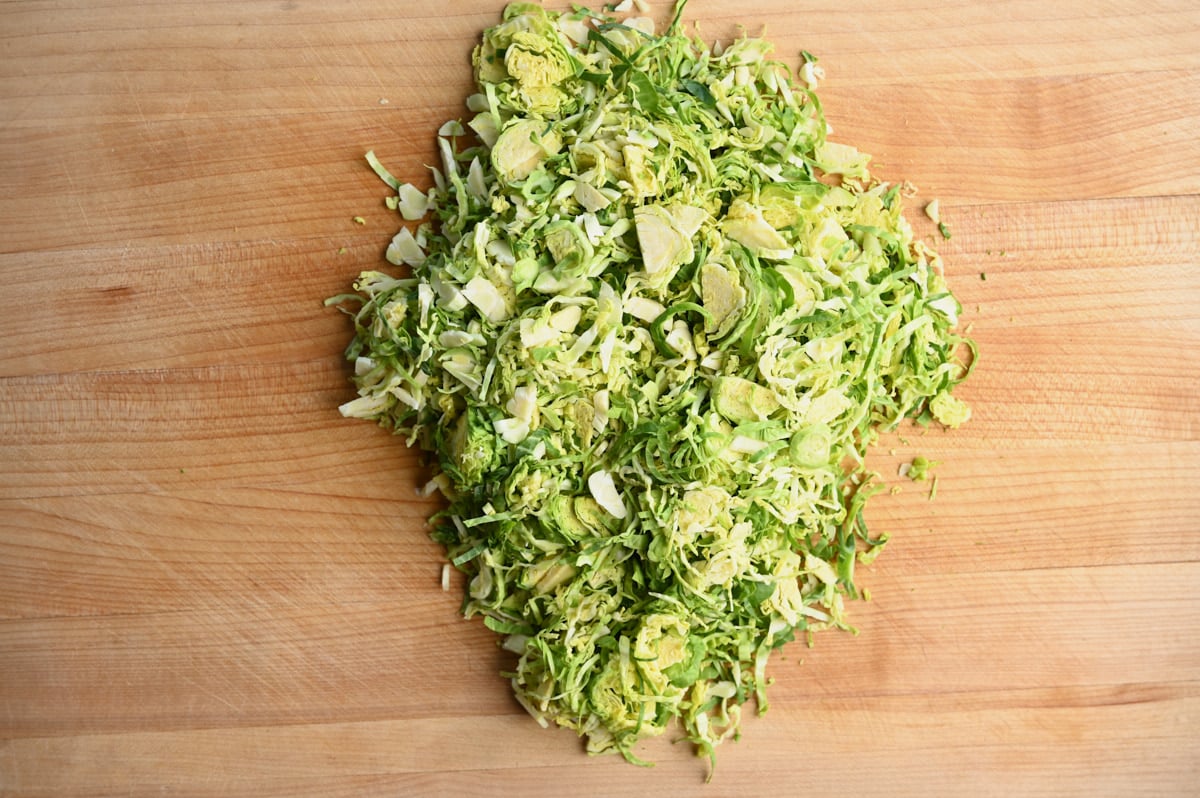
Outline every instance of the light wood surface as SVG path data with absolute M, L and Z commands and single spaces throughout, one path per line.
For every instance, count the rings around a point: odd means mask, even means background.
M 954 238 L 939 245 L 983 358 L 961 393 L 976 409 L 968 427 L 886 439 L 870 462 L 889 478 L 917 452 L 942 462 L 936 501 L 915 484 L 870 506 L 872 529 L 893 533 L 887 551 L 861 575 L 874 600 L 850 607 L 860 635 L 828 633 L 773 660 L 770 712 L 746 718 L 742 741 L 722 747 L 713 783 L 685 745 L 647 744 L 653 770 L 586 755 L 572 733 L 539 729 L 511 699 L 491 632 L 457 616 L 459 583 L 440 591 L 441 552 L 424 534 L 420 459 L 378 428 L 340 419 L 335 406 L 351 396 L 340 354 L 350 331 L 321 301 L 376 264 L 396 224 L 361 154 L 370 147 L 404 179 L 425 180 L 437 124 L 459 113 L 470 84 L 469 48 L 503 8 L 498 2 L 43 2 L 0 1 L 0 795 L 857 795 L 1195 795 L 1200 789 L 1200 121 L 1200 7 L 1193 2 L 921 2 L 692 1 L 687 13 L 710 39 L 763 28 L 789 63 L 808 48 L 829 72 L 821 93 L 836 136 L 874 154 L 876 174 L 920 187 L 910 217 L 922 235 L 935 235 L 919 204 L 937 196 Z

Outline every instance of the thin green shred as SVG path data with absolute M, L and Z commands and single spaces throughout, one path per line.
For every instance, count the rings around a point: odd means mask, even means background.
M 739 733 L 741 707 L 752 698 L 765 710 L 768 656 L 783 644 L 826 628 L 850 629 L 843 600 L 858 597 L 853 564 L 870 562 L 884 541 L 869 536 L 863 513 L 868 498 L 881 489 L 864 463 L 869 444 L 907 418 L 957 426 L 970 409 L 950 393 L 974 366 L 975 345 L 955 332 L 961 308 L 946 286 L 937 254 L 913 237 L 898 187 L 869 176 L 866 154 L 831 140 L 814 90 L 821 71 L 806 51 L 796 80 L 762 39 L 743 37 L 719 49 L 685 33 L 681 1 L 665 34 L 647 20 L 582 9 L 556 14 L 531 3 L 512 3 L 473 51 L 478 92 L 467 100 L 468 117 L 442 127 L 432 189 L 400 183 L 368 152 L 368 163 L 398 194 L 387 205 L 418 224 L 403 227 L 386 251 L 399 276 L 366 271 L 338 301 L 354 321 L 355 335 L 347 349 L 359 395 L 340 409 L 345 416 L 372 419 L 437 456 L 433 481 L 448 501 L 431 522 L 450 562 L 468 576 L 463 612 L 483 619 L 517 658 L 510 677 L 517 698 L 538 721 L 575 729 L 593 753 L 616 752 L 641 765 L 634 745 L 678 722 L 699 753 L 715 761 L 715 745 Z

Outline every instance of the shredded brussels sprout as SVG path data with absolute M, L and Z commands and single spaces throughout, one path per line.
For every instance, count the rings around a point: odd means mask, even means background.
M 406 276 L 367 271 L 335 303 L 351 305 L 356 334 L 347 350 L 359 396 L 340 408 L 345 416 L 375 420 L 437 456 L 433 487 L 449 500 L 432 522 L 451 563 L 469 577 L 463 612 L 480 616 L 518 658 L 510 679 L 517 698 L 539 723 L 572 727 L 595 753 L 614 751 L 637 763 L 634 745 L 677 721 L 702 756 L 739 730 L 740 707 L 751 698 L 765 711 L 768 656 L 797 635 L 831 627 L 849 629 L 842 601 L 856 597 L 854 566 L 879 552 L 862 519 L 865 502 L 876 490 L 863 458 L 878 433 L 908 417 L 958 426 L 970 409 L 950 393 L 974 363 L 974 345 L 953 331 L 961 308 L 946 287 L 936 254 L 917 241 L 902 212 L 901 188 L 870 177 L 864 153 L 826 139 L 827 127 L 813 87 L 822 73 L 806 52 L 800 81 L 770 55 L 768 42 L 744 36 L 721 49 L 684 34 L 681 1 L 666 33 L 656 35 L 653 21 L 581 9 L 559 14 L 530 3 L 513 3 L 473 50 L 478 92 L 466 101 L 471 117 L 440 128 L 441 164 L 428 191 L 395 180 L 371 153 L 368 162 L 397 192 L 388 205 L 419 226 L 401 228 L 385 254 Z

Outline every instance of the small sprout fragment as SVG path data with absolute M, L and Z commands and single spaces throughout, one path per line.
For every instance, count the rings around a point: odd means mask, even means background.
M 659 205 L 645 205 L 635 209 L 633 213 L 639 245 L 645 270 L 659 285 L 672 279 L 679 266 L 691 260 L 694 254 L 692 238 L 703 222 L 696 209 L 685 206 L 666 208 Z
M 590 475 L 588 479 L 588 488 L 592 496 L 606 512 L 618 519 L 624 519 L 628 513 L 620 494 L 616 489 L 613 478 L 609 473 L 603 470 L 599 470 Z
M 711 313 L 711 318 L 706 321 L 706 330 L 717 336 L 721 336 L 737 322 L 739 313 L 746 303 L 746 292 L 741 286 L 737 272 L 717 263 L 710 262 L 701 267 L 701 295 L 703 306 Z
M 900 476 L 906 476 L 911 480 L 915 482 L 924 481 L 930 476 L 930 469 L 938 463 L 930 461 L 923 456 L 918 455 L 909 463 L 902 464 L 900 467 Z
M 506 182 L 518 181 L 527 177 L 548 157 L 557 153 L 562 145 L 562 139 L 556 130 L 537 120 L 525 119 L 506 127 L 499 135 L 491 154 L 492 164 L 499 176 Z
M 485 318 L 494 323 L 501 323 L 511 315 L 511 309 L 504 295 L 494 284 L 484 277 L 476 275 L 462 288 L 462 293 L 480 312 Z
M 940 211 L 940 202 L 937 198 L 927 203 L 924 208 L 925 215 L 936 224 L 941 224 Z
M 730 206 L 728 213 L 721 223 L 721 227 L 726 236 L 761 255 L 775 256 L 781 259 L 791 257 L 793 252 L 787 240 L 764 219 L 762 210 L 741 199 L 736 199 Z
M 399 186 L 397 208 L 405 220 L 414 221 L 422 218 L 427 214 L 429 202 L 426 193 L 409 183 Z
M 719 377 L 712 382 L 712 401 L 714 409 L 728 420 L 735 423 L 763 421 L 780 407 L 779 400 L 771 389 L 740 377 Z
M 424 262 L 426 255 L 408 228 L 403 228 L 395 236 L 387 248 L 386 255 L 387 260 L 395 265 L 406 264 L 412 266 L 417 266 Z
M 967 403 L 948 392 L 940 392 L 930 402 L 930 410 L 936 420 L 949 427 L 956 428 L 967 422 L 971 416 L 971 408 Z

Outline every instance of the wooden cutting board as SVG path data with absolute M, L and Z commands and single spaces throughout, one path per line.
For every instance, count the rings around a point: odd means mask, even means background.
M 922 237 L 935 234 L 919 207 L 937 196 L 953 238 L 939 245 L 983 358 L 962 392 L 976 417 L 957 433 L 913 431 L 880 447 L 871 462 L 894 484 L 897 465 L 919 453 L 942 463 L 936 501 L 912 483 L 869 508 L 873 529 L 893 533 L 887 551 L 862 577 L 875 599 L 850 608 L 859 635 L 828 633 L 773 660 L 770 712 L 746 719 L 742 741 L 723 746 L 713 784 L 685 745 L 647 744 L 653 770 L 586 755 L 571 732 L 538 729 L 510 697 L 491 632 L 457 617 L 459 583 L 440 590 L 441 551 L 425 537 L 418 458 L 371 424 L 341 420 L 334 408 L 350 396 L 340 353 L 349 329 L 321 300 L 377 264 L 397 224 L 361 154 L 371 147 L 404 179 L 426 180 L 437 125 L 462 113 L 472 41 L 500 16 L 500 1 L 387 2 L 63 3 L 11 0 L 0 6 L 0 794 L 28 796 L 178 794 L 245 795 L 1196 795 L 1200 778 L 1200 9 L 1194 2 L 816 2 L 692 0 L 687 13 L 711 40 L 763 28 L 790 64 L 807 48 L 829 73 L 821 92 L 835 137 L 874 154 L 876 174 L 920 187 L 910 216 Z M 652 2 L 653 17 L 669 19 L 669 2 Z

